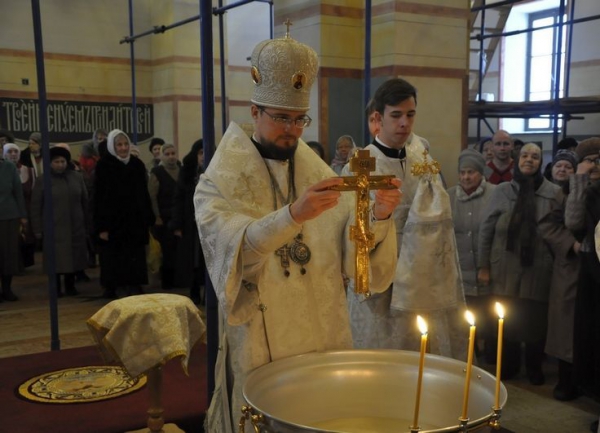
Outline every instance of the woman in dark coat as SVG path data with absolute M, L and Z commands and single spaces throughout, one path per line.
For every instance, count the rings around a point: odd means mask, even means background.
M 0 158 L 0 240 L 0 276 L 2 292 L 0 300 L 15 301 L 19 298 L 12 291 L 11 285 L 13 276 L 21 271 L 21 265 L 19 255 L 19 240 L 21 228 L 27 223 L 26 214 L 21 182 L 15 164 Z
M 189 153 L 183 158 L 183 167 L 180 171 L 174 198 L 174 203 L 170 227 L 179 240 L 177 248 L 177 256 L 175 274 L 175 285 L 179 287 L 190 287 L 190 298 L 197 304 L 202 302 L 203 298 L 201 294 L 200 286 L 204 284 L 205 274 L 205 265 L 204 258 L 201 248 L 195 218 L 195 213 L 193 199 L 195 188 L 200 175 L 203 171 L 203 143 L 201 139 L 194 143 Z
M 540 230 L 551 249 L 554 257 L 554 264 L 549 297 L 548 324 L 548 332 L 546 341 L 545 352 L 558 359 L 558 382 L 553 391 L 553 396 L 558 400 L 565 401 L 575 399 L 579 394 L 573 376 L 573 348 L 575 303 L 580 265 L 580 260 L 577 252 L 581 245 L 570 230 L 565 227 L 564 208 L 559 208 L 549 214 L 540 221 Z M 578 164 L 578 157 L 575 152 L 561 148 L 556 154 L 550 166 L 551 180 L 562 188 L 565 195 L 569 195 L 569 178 L 573 173 Z
M 58 146 L 50 149 L 50 173 L 53 210 L 55 257 L 57 288 L 58 297 L 62 296 L 61 283 L 61 275 L 64 276 L 65 293 L 70 297 L 79 294 L 74 286 L 75 272 L 85 269 L 87 265 L 87 244 L 86 246 L 88 197 L 82 174 L 68 168 L 71 158 L 70 152 L 66 149 Z M 44 185 L 41 179 L 35 185 L 32 198 L 32 225 L 36 238 L 41 239 L 43 232 L 43 218 L 44 202 L 43 197 Z
M 156 218 L 153 233 L 155 237 L 160 243 L 162 252 L 162 261 L 160 270 L 161 276 L 161 284 L 163 290 L 171 290 L 174 286 L 174 282 L 177 239 L 169 226 L 172 216 L 174 197 L 180 170 L 178 163 L 175 146 L 172 144 L 163 144 L 160 149 L 160 156 L 161 160 L 158 166 L 152 168 L 149 180 L 148 187 L 154 214 Z
M 104 297 L 116 298 L 116 290 L 120 287 L 126 288 L 128 294 L 138 294 L 143 293 L 141 286 L 148 283 L 146 256 L 146 248 L 149 238 L 149 229 L 155 222 L 147 187 L 147 173 L 144 165 L 139 159 L 130 156 L 131 142 L 126 134 L 119 130 L 113 130 L 108 134 L 107 145 L 108 154 L 97 162 L 95 174 L 94 219 L 95 230 L 99 239 L 99 245 L 102 249 L 101 258 L 101 284 L 105 288 Z

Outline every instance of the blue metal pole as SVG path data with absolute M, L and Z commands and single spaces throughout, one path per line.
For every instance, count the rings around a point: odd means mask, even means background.
M 368 120 L 368 116 L 364 115 L 365 111 L 364 111 L 370 99 L 371 87 L 371 44 L 372 22 L 371 0 L 365 0 L 365 44 L 364 49 L 365 53 L 364 58 L 364 72 L 363 105 L 363 109 L 361 115 L 364 116 L 364 122 L 363 147 L 370 143 L 370 136 Z
M 273 39 L 274 37 L 274 6 L 272 1 L 269 2 L 270 22 L 270 39 Z
M 210 0 L 200 0 L 200 33 L 201 55 L 201 71 L 202 77 L 201 81 L 202 97 L 202 123 L 205 166 L 209 165 L 214 153 L 215 145 L 214 110 L 214 79 L 213 62 L 214 58 L 212 44 L 212 13 Z M 215 387 L 214 373 L 218 349 L 218 305 L 216 295 L 208 274 L 205 281 L 206 297 L 207 345 L 207 381 L 208 401 L 210 401 Z
M 558 27 L 558 35 L 555 47 L 556 51 L 554 74 L 554 85 L 553 96 L 554 100 L 553 123 L 553 145 L 552 154 L 556 154 L 559 130 L 558 122 L 559 118 L 560 96 L 561 73 L 562 53 L 563 28 L 565 8 L 565 0 L 561 0 L 559 8 Z M 564 119 L 562 124 L 565 124 Z
M 480 40 L 479 49 L 479 59 L 478 82 L 478 93 L 477 97 L 479 102 L 483 101 L 482 100 L 482 84 L 484 77 L 484 70 L 486 66 L 484 64 L 484 60 L 488 61 L 485 53 L 484 46 L 484 41 L 483 36 Z M 486 0 L 483 0 L 482 3 L 483 9 L 481 9 L 480 30 L 481 37 L 485 32 L 485 12 Z M 481 139 L 481 118 L 478 118 L 477 125 L 477 140 L 480 141 Z
M 39 0 L 31 0 L 35 47 L 36 67 L 38 86 L 39 112 L 39 122 L 42 141 L 43 182 L 45 186 L 43 193 L 44 205 L 44 260 L 47 268 L 50 306 L 51 344 L 51 350 L 60 350 L 60 341 L 59 337 L 56 280 L 55 253 L 54 218 L 50 172 L 49 135 L 47 112 L 47 102 L 44 57 L 41 15 Z
M 219 32 L 220 54 L 220 66 L 221 88 L 221 110 L 222 132 L 224 133 L 227 127 L 227 122 L 226 85 L 225 62 L 224 37 L 224 25 L 222 12 L 219 16 Z M 221 8 L 223 4 L 223 0 L 218 1 L 219 8 Z
M 572 51 L 573 29 L 573 24 L 568 24 L 568 36 L 566 52 L 565 70 L 564 91 L 564 97 L 567 98 L 569 97 L 570 83 L 570 75 L 571 59 Z M 573 19 L 575 11 L 575 0 L 570 0 L 570 7 L 569 20 Z M 565 118 L 563 121 L 563 138 L 567 138 L 567 130 L 568 124 Z
M 138 117 L 137 115 L 136 92 L 136 77 L 135 60 L 134 39 L 130 43 L 131 74 L 132 90 L 132 108 L 131 117 L 133 137 L 132 138 L 133 143 L 137 145 L 138 140 L 137 133 L 137 121 Z M 129 0 L 129 29 L 130 37 L 133 36 L 133 7 L 132 0 Z

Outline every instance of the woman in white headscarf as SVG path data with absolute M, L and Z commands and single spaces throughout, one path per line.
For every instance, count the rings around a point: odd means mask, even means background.
M 357 147 L 353 139 L 350 135 L 342 135 L 337 141 L 336 146 L 336 150 L 335 155 L 331 163 L 331 167 L 339 176 L 343 168 L 346 165 L 357 149 Z
M 113 130 L 108 134 L 107 145 L 108 154 L 99 160 L 96 167 L 96 181 L 94 203 L 94 225 L 100 248 L 101 284 L 105 289 L 103 296 L 109 298 L 117 298 L 117 288 L 124 288 L 127 294 L 143 294 L 142 286 L 148 283 L 145 247 L 148 243 L 150 227 L 154 224 L 154 216 L 147 187 L 147 174 L 143 162 L 130 156 L 131 143 L 128 136 L 122 130 Z

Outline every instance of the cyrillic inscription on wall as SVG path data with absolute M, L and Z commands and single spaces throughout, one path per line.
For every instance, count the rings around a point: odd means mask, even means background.
M 47 102 L 48 123 L 50 142 L 77 142 L 91 140 L 94 131 L 99 128 L 103 128 L 108 132 L 113 129 L 119 129 L 125 131 L 133 140 L 132 104 L 67 101 L 52 101 Z M 39 101 L 35 99 L 0 98 L 0 128 L 8 130 L 18 139 L 28 141 L 30 133 L 40 131 L 39 114 Z M 153 104 L 136 104 L 138 143 L 154 136 L 153 125 Z

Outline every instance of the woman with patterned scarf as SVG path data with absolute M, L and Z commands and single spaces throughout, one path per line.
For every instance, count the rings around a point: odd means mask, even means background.
M 553 258 L 550 250 L 540 233 L 538 221 L 554 209 L 561 206 L 564 197 L 560 187 L 553 184 L 542 176 L 542 151 L 535 143 L 527 143 L 521 150 L 514 170 L 513 181 L 499 184 L 494 191 L 483 216 L 479 237 L 478 278 L 481 283 L 490 285 L 493 301 L 499 301 L 506 307 L 506 315 L 502 367 L 502 379 L 509 379 L 517 375 L 520 369 L 521 357 L 521 344 L 525 343 L 526 374 L 533 385 L 542 385 L 545 380 L 542 369 L 547 325 L 548 301 L 553 265 Z

